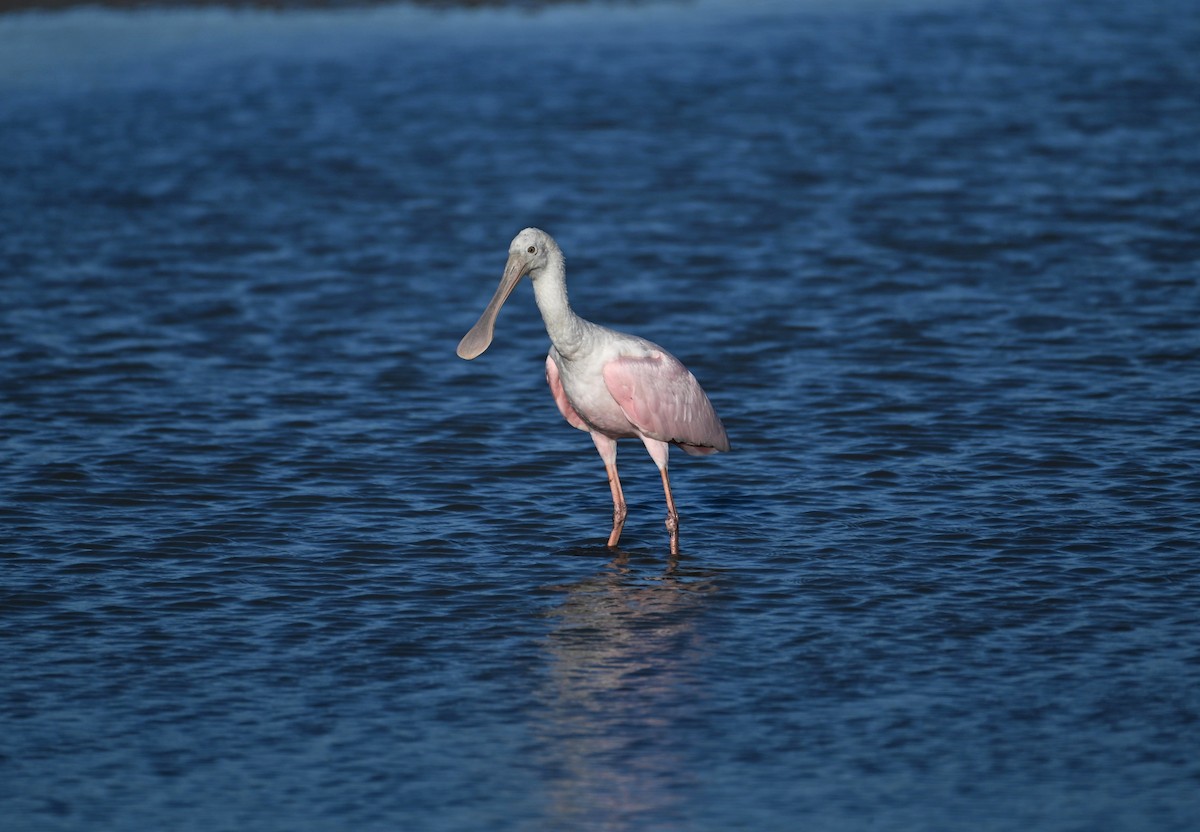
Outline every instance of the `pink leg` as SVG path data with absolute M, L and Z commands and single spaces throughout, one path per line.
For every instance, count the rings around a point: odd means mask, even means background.
M 616 451 L 616 440 L 610 438 L 598 433 L 592 432 L 591 436 L 605 465 L 613 501 L 613 527 L 607 543 L 607 547 L 616 547 L 620 537 L 627 514 L 626 504 L 624 498 L 615 463 Z
M 643 437 L 643 442 L 659 469 L 663 484 L 668 512 L 666 520 L 666 524 L 670 537 L 670 551 L 672 555 L 679 555 L 679 518 L 671 491 L 667 469 L 669 445 L 658 440 Z

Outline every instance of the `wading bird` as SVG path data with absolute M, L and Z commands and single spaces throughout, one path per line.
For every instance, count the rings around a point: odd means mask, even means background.
M 568 304 L 563 254 L 551 236 L 537 228 L 526 228 L 513 239 L 500 285 L 478 321 L 460 341 L 456 353 L 468 361 L 483 353 L 490 345 L 498 312 L 523 275 L 531 277 L 536 301 L 552 344 L 546 362 L 546 378 L 560 412 L 571 426 L 589 432 L 606 467 L 613 501 L 613 526 L 607 545 L 616 547 L 628 512 L 615 465 L 617 439 L 639 438 L 660 470 L 668 511 L 666 522 L 672 554 L 679 554 L 678 517 L 668 478 L 668 449 L 672 443 L 693 456 L 731 450 L 724 427 L 695 377 L 673 356 L 650 341 L 600 326 L 579 317 Z

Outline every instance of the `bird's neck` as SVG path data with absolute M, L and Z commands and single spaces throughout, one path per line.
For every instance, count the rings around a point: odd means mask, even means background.
M 562 259 L 559 255 L 552 258 L 532 282 L 536 301 L 549 336 L 557 351 L 565 358 L 570 359 L 581 349 L 586 336 L 587 322 L 574 313 L 569 303 L 566 288 L 565 267 Z

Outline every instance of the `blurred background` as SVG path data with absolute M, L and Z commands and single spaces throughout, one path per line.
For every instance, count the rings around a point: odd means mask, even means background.
M 1194 830 L 1200 822 L 1200 566 L 1200 333 L 1200 7 L 1190 0 L 929 0 L 322 4 L 35 4 L 16 0 L 0 13 L 0 821 L 3 829 L 856 830 Z M 528 286 L 517 287 L 486 355 L 465 363 L 453 351 L 496 287 L 511 238 L 526 225 L 546 228 L 565 250 L 572 303 L 586 318 L 660 342 L 697 375 L 727 426 L 733 453 L 672 460 L 684 552 L 669 557 L 659 476 L 641 446 L 624 442 L 619 459 L 630 512 L 620 550 L 605 549 L 611 506 L 603 466 L 586 436 L 561 421 L 542 376 L 547 340 Z

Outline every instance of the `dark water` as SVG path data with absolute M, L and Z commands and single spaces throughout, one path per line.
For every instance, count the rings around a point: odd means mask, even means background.
M 442 14 L 396 9 L 280 14 L 82 12 L 0 18 L 0 549 L 0 827 L 6 830 L 1192 830 L 1200 823 L 1200 107 L 1200 7 L 1190 2 L 945 2 L 898 4 L 726 4 Z M 606 551 L 609 493 L 592 443 L 560 419 L 541 376 L 546 341 L 527 286 L 504 310 L 491 352 L 467 364 L 453 350 L 494 289 L 510 238 L 526 224 L 548 228 L 566 250 L 573 300 L 582 314 L 664 343 L 705 382 L 736 449 L 704 461 L 673 457 L 684 554 L 669 560 L 658 475 L 641 447 L 626 444 L 620 459 L 631 511 L 620 553 Z

